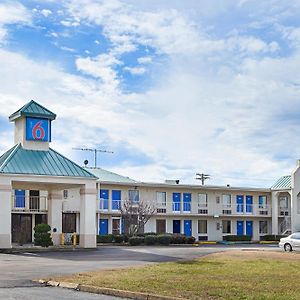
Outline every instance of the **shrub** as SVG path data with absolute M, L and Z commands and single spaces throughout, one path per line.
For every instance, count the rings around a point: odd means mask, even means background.
M 181 234 L 173 234 L 171 237 L 171 244 L 185 244 L 187 240 L 186 236 L 185 236 Z
M 172 239 L 171 235 L 165 234 L 161 235 L 159 235 L 157 236 L 158 242 L 161 245 L 169 245 L 171 243 L 171 239 Z
M 287 237 L 287 235 L 263 235 L 265 236 L 261 236 L 260 239 L 262 241 L 277 241 L 279 242 L 281 238 Z
M 186 237 L 186 243 L 189 244 L 194 244 L 196 239 L 192 236 L 188 237 Z
M 154 245 L 158 243 L 158 239 L 156 235 L 148 235 L 146 236 L 144 241 L 146 245 Z
M 115 237 L 111 234 L 107 234 L 109 235 L 97 235 L 97 243 L 112 243 L 114 238 Z
M 52 237 L 50 232 L 51 228 L 48 224 L 39 224 L 34 227 L 35 234 L 34 232 L 34 244 L 37 246 L 48 247 L 53 245 Z
M 123 243 L 124 241 L 124 235 L 114 235 L 114 242 L 117 243 Z
M 128 235 L 124 234 L 123 236 L 125 244 L 126 243 L 130 240 L 129 239 Z
M 251 241 L 251 238 L 253 238 L 249 235 L 226 235 L 225 237 L 224 235 L 224 240 L 227 241 Z
M 150 235 L 151 236 L 157 236 L 157 233 L 153 232 L 147 232 L 143 234 L 144 236 L 145 237 Z
M 144 237 L 143 237 L 133 236 L 135 237 L 130 237 L 129 239 L 129 243 L 131 246 L 135 246 L 140 245 L 144 243 Z

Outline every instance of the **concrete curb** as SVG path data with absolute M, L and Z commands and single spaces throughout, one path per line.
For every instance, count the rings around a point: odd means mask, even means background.
M 110 288 L 102 287 L 98 287 L 66 282 L 60 282 L 49 280 L 51 281 L 39 280 L 32 280 L 35 282 L 48 286 L 65 288 L 85 292 L 97 294 L 101 294 L 106 295 L 118 297 L 125 298 L 141 300 L 182 300 L 185 298 L 179 298 L 159 295 L 139 292 L 135 292 Z
M 71 247 L 62 247 L 60 248 L 51 247 L 47 248 L 16 248 L 0 249 L 0 253 L 9 254 L 28 253 L 38 253 L 57 252 L 81 252 L 94 251 L 98 249 L 96 248 L 83 248 L 75 247 L 77 248 Z

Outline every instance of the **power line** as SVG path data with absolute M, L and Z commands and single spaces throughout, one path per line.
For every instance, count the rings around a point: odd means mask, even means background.
M 115 152 L 101 149 L 91 148 L 71 148 L 74 150 L 85 151 L 89 151 L 94 153 L 94 167 L 97 168 L 97 153 L 108 153 L 112 154 Z

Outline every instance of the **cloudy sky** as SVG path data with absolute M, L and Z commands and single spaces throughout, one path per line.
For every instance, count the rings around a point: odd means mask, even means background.
M 203 172 L 213 175 L 208 184 L 225 184 L 269 187 L 277 177 L 290 173 L 300 155 L 300 1 L 262 0 L 177 0 L 119 0 L 100 1 L 94 0 L 0 1 L 0 151 L 4 151 L 13 145 L 13 124 L 8 123 L 8 116 L 32 98 L 57 114 L 58 118 L 53 123 L 53 138 L 52 147 L 80 163 L 87 158 L 92 166 L 93 154 L 76 152 L 71 148 L 85 146 L 111 150 L 115 153 L 99 155 L 99 166 L 103 167 L 140 180 L 159 181 L 166 179 L 180 179 L 184 182 L 198 183 L 195 179 L 195 172 Z

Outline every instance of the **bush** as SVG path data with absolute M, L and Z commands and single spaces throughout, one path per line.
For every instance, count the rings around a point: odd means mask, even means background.
M 186 237 L 186 243 L 189 244 L 194 244 L 196 240 L 193 236 L 189 236 L 191 237 Z
M 251 241 L 251 238 L 253 238 L 249 235 L 227 235 L 222 238 L 226 241 L 233 241 L 231 242 L 238 241 Z
M 161 245 L 169 245 L 171 243 L 171 239 L 172 239 L 171 235 L 165 234 L 161 235 L 159 235 L 157 236 L 158 242 Z
M 129 239 L 129 243 L 131 246 L 135 246 L 140 245 L 144 243 L 144 237 L 143 237 L 133 236 L 135 237 L 130 237 Z
M 52 237 L 50 232 L 51 228 L 48 224 L 39 224 L 34 227 L 35 234 L 34 232 L 34 244 L 37 246 L 48 247 L 53 245 Z
M 107 234 L 109 235 L 97 235 L 97 243 L 112 243 L 114 239 L 114 236 L 111 234 Z
M 148 235 L 146 236 L 144 241 L 146 245 L 154 245 L 158 243 L 158 237 L 155 235 Z
M 124 241 L 124 235 L 114 235 L 114 239 L 113 242 L 118 243 L 123 243 Z
M 185 236 L 181 234 L 173 234 L 171 237 L 171 244 L 184 244 L 188 241 L 187 240 L 186 236 Z
M 262 241 L 277 241 L 279 242 L 281 238 L 287 237 L 287 235 L 263 235 L 265 236 L 261 236 L 260 239 Z
M 143 237 L 150 236 L 157 236 L 157 233 L 153 232 L 147 232 L 143 234 L 145 236 Z
M 128 235 L 124 234 L 123 233 L 123 238 L 125 243 L 126 243 L 130 240 L 129 239 Z

